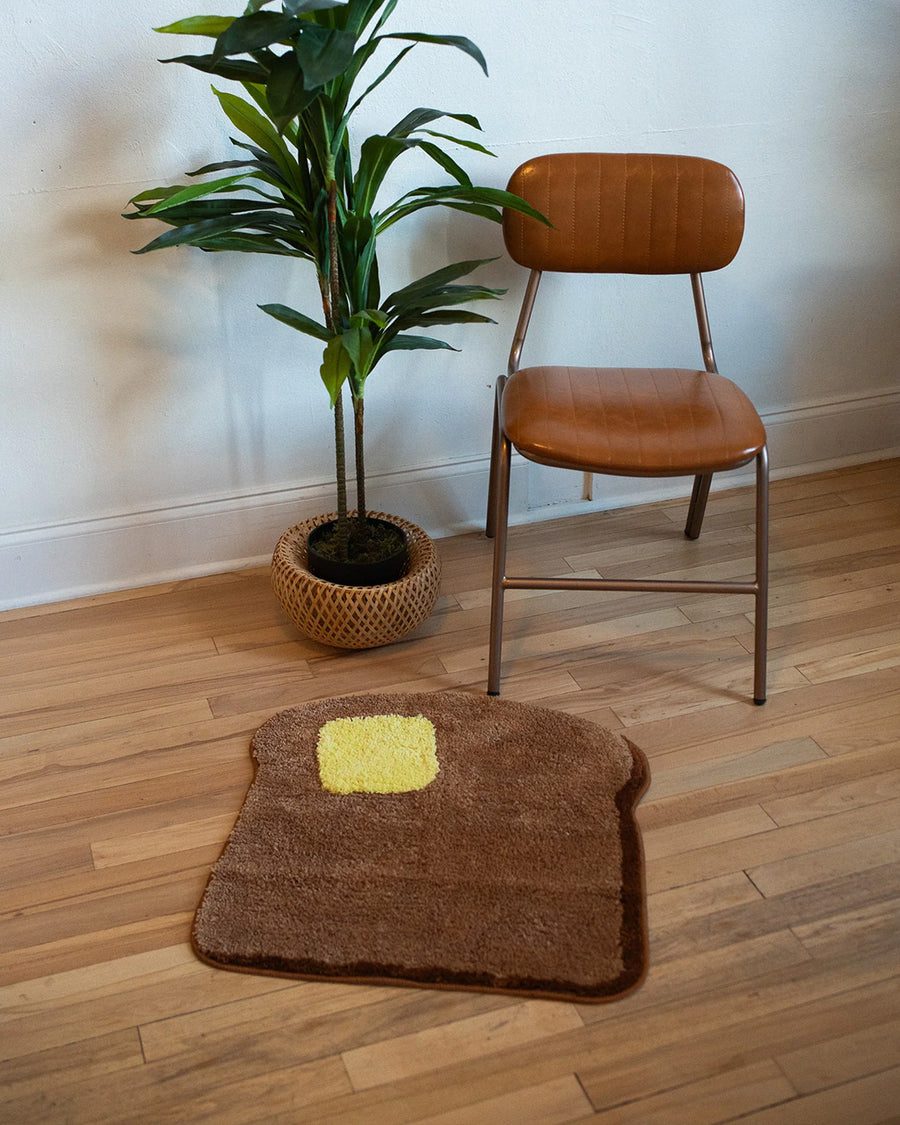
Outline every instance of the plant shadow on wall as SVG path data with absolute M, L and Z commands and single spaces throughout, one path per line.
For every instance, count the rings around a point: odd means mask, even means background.
M 41 254 L 32 256 L 30 270 L 42 283 L 41 301 L 53 319 L 47 330 L 69 338 L 68 362 L 75 366 L 68 379 L 89 412 L 79 448 L 83 472 L 90 466 L 91 482 L 85 489 L 95 499 L 99 515 L 112 514 L 126 518 L 226 492 L 264 479 L 268 458 L 262 401 L 273 376 L 259 370 L 258 349 L 242 328 L 248 319 L 246 289 L 261 269 L 241 278 L 236 261 L 160 256 L 151 270 L 128 256 L 134 247 L 133 233 L 113 211 L 122 183 L 115 181 L 80 191 L 61 191 Z M 79 114 L 97 144 L 114 149 L 121 144 L 121 124 L 105 118 L 102 105 L 78 93 Z M 155 527 L 137 522 L 132 527 L 135 557 L 143 563 L 156 553 Z M 224 457 L 208 422 L 210 402 L 224 416 Z M 70 166 L 86 180 L 88 169 L 82 173 L 73 154 Z M 84 350 L 81 361 L 73 364 L 80 343 Z M 198 331 L 198 322 L 209 324 L 209 332 Z M 210 336 L 216 341 L 215 353 L 209 347 Z M 70 118 L 74 136 L 80 127 Z M 248 540 L 245 554 L 255 553 Z
M 321 343 L 320 373 L 333 413 L 337 517 L 310 530 L 308 547 L 331 561 L 324 577 L 343 585 L 381 585 L 404 575 L 407 532 L 369 517 L 366 500 L 365 397 L 368 377 L 390 352 L 449 349 L 449 343 L 431 333 L 445 326 L 491 322 L 488 316 L 461 306 L 497 298 L 503 291 L 461 281 L 489 259 L 458 260 L 392 289 L 380 277 L 377 242 L 384 233 L 439 207 L 499 223 L 504 206 L 541 218 L 530 206 L 504 190 L 475 185 L 452 151 L 460 149 L 491 155 L 471 134 L 481 126 L 470 114 L 416 106 L 382 131 L 359 139 L 352 129 L 360 108 L 416 47 L 448 47 L 487 71 L 480 50 L 466 37 L 391 30 L 389 23 L 399 0 L 286 0 L 270 11 L 271 0 L 251 0 L 241 16 L 190 16 L 158 31 L 211 40 L 210 52 L 170 59 L 240 86 L 241 95 L 213 87 L 219 105 L 233 127 L 234 158 L 205 165 L 190 174 L 196 183 L 155 188 L 135 196 L 127 219 L 157 219 L 172 227 L 137 252 L 187 245 L 206 251 L 273 255 L 309 261 L 317 281 L 319 310 L 313 315 L 277 302 L 259 306 L 272 318 Z M 391 200 L 385 180 L 398 159 L 414 151 L 433 161 L 439 183 L 414 188 Z M 353 576 L 346 565 L 379 560 L 405 547 L 399 572 L 388 577 Z M 352 460 L 357 513 L 350 512 L 347 477 Z

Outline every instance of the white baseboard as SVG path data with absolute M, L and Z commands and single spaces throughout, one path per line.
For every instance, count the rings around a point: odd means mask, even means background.
M 174 507 L 0 532 L 0 609 L 11 609 L 265 564 L 281 532 L 295 522 L 334 507 L 331 485 L 316 482 L 304 486 L 249 495 L 208 497 Z M 900 456 L 900 392 L 884 392 L 853 397 L 833 398 L 765 415 L 774 477 L 785 477 Z M 417 523 L 437 538 L 483 527 L 489 460 L 485 457 L 382 475 L 370 481 L 369 509 L 393 512 Z M 520 462 L 514 471 L 510 518 L 519 522 L 677 497 L 690 491 L 688 480 L 647 481 L 635 478 L 598 478 L 591 502 L 581 499 L 581 481 L 574 476 Z M 714 488 L 729 488 L 750 482 L 752 470 L 715 477 Z

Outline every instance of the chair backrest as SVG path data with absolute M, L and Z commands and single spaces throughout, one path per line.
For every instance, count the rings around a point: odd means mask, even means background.
M 651 154 L 567 153 L 540 156 L 522 164 L 510 178 L 509 190 L 524 198 L 550 220 L 552 228 L 511 210 L 504 213 L 503 232 L 508 253 L 519 264 L 539 271 L 653 274 L 701 273 L 725 267 L 740 247 L 744 225 L 744 196 L 735 174 L 722 164 L 699 157 Z

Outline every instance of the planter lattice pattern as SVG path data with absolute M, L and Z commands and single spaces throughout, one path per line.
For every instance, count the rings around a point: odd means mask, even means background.
M 432 540 L 421 528 L 396 516 L 380 513 L 368 513 L 402 528 L 408 537 L 410 562 L 406 575 L 394 582 L 376 586 L 354 587 L 335 584 L 313 576 L 307 568 L 307 538 L 312 528 L 336 518 L 336 512 L 310 518 L 287 530 L 276 544 L 272 564 L 272 583 L 276 596 L 293 624 L 308 637 L 334 647 L 356 649 L 377 647 L 397 641 L 425 620 L 432 612 L 440 590 L 441 564 Z

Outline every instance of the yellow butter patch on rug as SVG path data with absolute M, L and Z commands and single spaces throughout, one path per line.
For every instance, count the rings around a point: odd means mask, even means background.
M 317 747 L 320 781 L 325 790 L 339 794 L 364 792 L 385 794 L 423 789 L 438 775 L 439 767 L 436 751 L 435 727 L 423 716 L 408 717 L 388 714 L 378 716 L 341 718 L 328 721 L 320 728 Z

